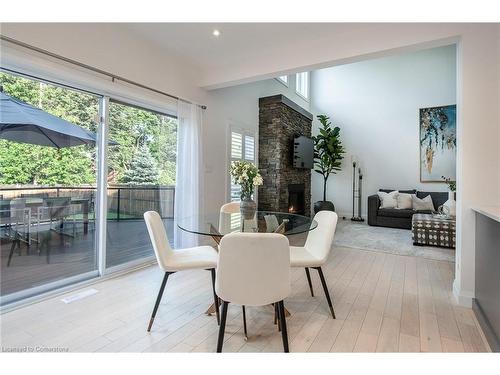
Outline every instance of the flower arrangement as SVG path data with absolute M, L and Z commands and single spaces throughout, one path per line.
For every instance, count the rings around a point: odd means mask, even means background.
M 445 182 L 448 186 L 451 192 L 456 192 L 456 181 L 452 181 L 450 178 L 443 176 L 440 177 L 445 181 Z
M 231 163 L 230 174 L 232 178 L 233 183 L 241 186 L 241 192 L 240 196 L 242 200 L 245 199 L 251 199 L 255 186 L 259 186 L 263 184 L 263 180 L 259 172 L 257 167 L 252 163 L 247 161 L 235 161 Z

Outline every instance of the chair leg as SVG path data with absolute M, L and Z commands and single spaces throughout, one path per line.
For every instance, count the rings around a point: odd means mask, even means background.
M 333 306 L 328 289 L 321 267 L 316 267 L 316 268 L 318 271 L 323 288 L 333 319 L 336 319 L 334 311 Z
M 281 301 L 277 303 L 278 305 L 278 309 L 280 317 L 279 316 L 279 321 L 281 329 L 282 337 L 284 352 L 287 353 L 289 352 L 288 339 L 286 321 L 284 303 L 285 302 Z
M 210 268 L 212 280 L 212 284 L 214 299 L 214 305 L 216 313 L 217 323 L 219 326 L 220 324 L 220 320 L 219 303 L 219 299 L 216 293 L 215 288 L 215 281 L 216 273 L 214 268 L 212 268 L 211 270 Z
M 154 307 L 149 323 L 147 330 L 149 332 L 150 332 L 161 300 L 169 275 L 173 272 L 166 272 L 163 279 Z
M 277 302 L 273 304 L 275 310 L 274 317 L 274 324 L 276 324 L 278 328 L 278 331 L 281 331 L 281 326 L 279 322 L 280 317 L 279 314 L 279 307 Z
M 246 313 L 246 309 L 244 305 L 242 305 L 243 322 L 244 332 L 244 337 L 246 341 L 248 338 L 247 330 Z
M 229 302 L 223 301 L 222 306 L 222 310 L 221 321 L 219 329 L 218 339 L 217 346 L 217 352 L 221 354 L 222 350 L 224 339 L 226 321 L 227 315 L 228 306 Z
M 312 298 L 313 297 L 314 297 L 313 287 L 312 285 L 311 278 L 310 274 L 309 269 L 308 267 L 305 267 L 305 270 L 309 286 Z
M 7 267 L 9 267 L 11 262 L 12 257 L 14 252 L 14 250 L 16 246 L 16 244 L 18 244 L 19 240 L 13 240 L 9 254 L 7 263 Z M 20 246 L 20 245 L 17 246 L 21 247 Z

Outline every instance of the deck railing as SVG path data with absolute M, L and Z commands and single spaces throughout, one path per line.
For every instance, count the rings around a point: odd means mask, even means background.
M 108 185 L 107 192 L 108 220 L 133 220 L 142 219 L 144 211 L 153 210 L 159 212 L 163 219 L 172 219 L 174 215 L 175 186 L 169 185 L 140 185 L 136 186 L 126 185 Z M 93 218 L 97 188 L 94 186 L 80 185 L 82 186 L 35 186 L 31 185 L 19 186 L 4 185 L 0 187 L 0 200 L 11 200 L 17 198 L 50 198 L 61 197 L 84 198 L 89 199 L 89 213 Z

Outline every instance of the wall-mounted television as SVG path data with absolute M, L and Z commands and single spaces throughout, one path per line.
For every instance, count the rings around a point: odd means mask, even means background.
M 293 153 L 293 167 L 298 168 L 309 169 L 313 169 L 314 159 L 314 140 L 305 136 L 298 136 L 294 138 Z

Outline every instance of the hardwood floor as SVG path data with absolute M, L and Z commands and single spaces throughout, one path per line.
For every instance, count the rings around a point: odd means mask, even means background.
M 485 352 L 489 350 L 472 311 L 454 304 L 451 290 L 454 268 L 453 263 L 345 248 L 335 248 L 324 271 L 333 299 L 337 320 L 331 318 L 317 272 L 311 272 L 316 297 L 311 298 L 304 269 L 293 269 L 292 274 L 292 295 L 284 302 L 292 314 L 287 320 L 291 352 Z M 69 304 L 61 302 L 61 296 L 1 315 L 1 344 L 3 348 L 29 346 L 60 347 L 79 352 L 215 352 L 218 329 L 215 318 L 203 314 L 212 299 L 210 272 L 204 271 L 185 271 L 172 275 L 168 282 L 152 331 L 145 331 L 162 276 L 158 267 L 149 267 L 138 271 L 93 285 L 100 292 L 92 296 Z M 244 341 L 241 308 L 230 305 L 223 352 L 282 352 L 281 336 L 273 322 L 273 308 L 247 308 L 249 340 Z

